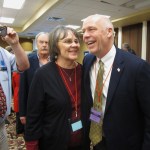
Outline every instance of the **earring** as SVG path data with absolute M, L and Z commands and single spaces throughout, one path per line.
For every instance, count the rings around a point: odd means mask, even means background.
M 57 59 L 57 55 L 55 55 L 55 59 Z

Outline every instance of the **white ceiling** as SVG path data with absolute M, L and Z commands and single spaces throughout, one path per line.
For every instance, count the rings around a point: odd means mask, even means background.
M 82 24 L 81 20 L 89 15 L 96 14 L 108 15 L 112 17 L 111 18 L 112 22 L 118 22 L 118 26 L 120 24 L 119 20 L 120 21 L 124 20 L 128 18 L 133 18 L 134 14 L 138 15 L 142 13 L 142 17 L 136 17 L 136 19 L 134 19 L 134 22 L 138 22 L 143 21 L 149 19 L 150 21 L 150 0 L 26 0 L 25 5 L 24 3 L 23 9 L 19 10 L 18 10 L 3 8 L 3 0 L 0 0 L 0 17 L 12 17 L 16 19 L 12 25 L 6 24 L 5 25 L 11 26 L 15 28 L 19 33 L 20 36 L 30 37 L 34 37 L 35 35 L 41 31 L 45 31 L 48 32 L 52 30 L 55 26 L 60 24 L 65 25 L 71 24 L 72 25 L 77 25 L 81 26 Z M 53 17 L 62 18 L 61 20 L 48 20 L 49 17 Z M 121 25 L 132 24 L 132 22 L 131 22 L 125 23 Z M 143 15 L 147 16 L 142 19 Z

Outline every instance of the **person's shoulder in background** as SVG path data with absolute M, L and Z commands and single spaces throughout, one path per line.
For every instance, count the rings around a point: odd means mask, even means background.
M 136 55 L 135 51 L 133 49 L 130 49 L 127 51 L 133 54 Z

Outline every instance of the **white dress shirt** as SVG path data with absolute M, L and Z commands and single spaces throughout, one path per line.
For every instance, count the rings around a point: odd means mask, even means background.
M 101 57 L 101 61 L 104 63 L 104 67 L 103 82 L 104 86 L 103 87 L 102 93 L 104 98 L 102 100 L 102 112 L 104 115 L 105 109 L 105 108 L 107 96 L 109 85 L 110 78 L 112 69 L 112 67 L 116 53 L 116 49 L 114 45 L 113 45 L 109 52 L 102 58 Z M 99 58 L 97 58 L 95 62 L 92 66 L 90 70 L 90 83 L 91 91 L 93 99 L 94 100 L 95 89 L 96 83 L 97 74 L 100 66 L 99 63 Z

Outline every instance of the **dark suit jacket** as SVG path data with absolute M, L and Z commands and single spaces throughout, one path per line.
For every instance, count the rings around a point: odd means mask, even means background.
M 117 50 L 113 66 L 109 85 L 105 111 L 103 123 L 103 129 L 106 140 L 107 150 L 150 150 L 150 65 L 143 60 L 131 54 L 118 49 Z M 88 54 L 85 58 L 83 64 L 84 91 L 84 95 L 86 96 L 84 104 L 82 109 L 84 114 L 83 121 L 84 119 L 85 126 L 86 144 L 89 139 L 87 138 L 89 133 L 88 133 L 90 125 L 89 117 L 90 113 L 90 109 L 93 104 L 93 100 L 91 94 L 89 73 L 90 69 L 96 58 L 93 54 Z M 120 71 L 117 71 L 119 67 Z
M 29 89 L 33 78 L 35 72 L 39 67 L 39 61 L 37 55 L 37 53 L 31 53 L 28 57 L 30 65 L 30 68 L 25 71 L 22 74 L 21 72 L 20 81 L 19 96 L 19 115 L 22 116 L 26 116 L 27 102 Z

